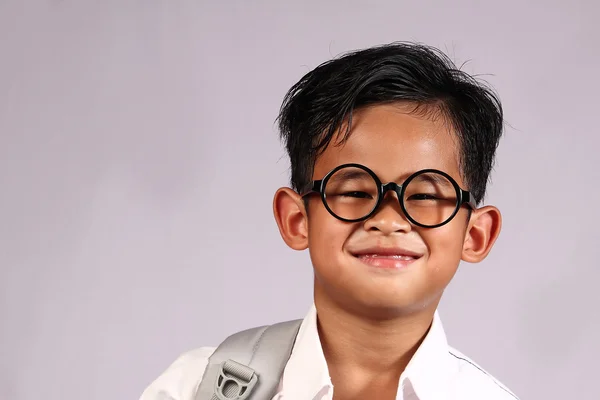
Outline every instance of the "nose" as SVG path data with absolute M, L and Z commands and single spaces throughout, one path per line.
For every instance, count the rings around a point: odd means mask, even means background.
M 386 190 L 382 200 L 378 208 L 374 214 L 364 222 L 364 229 L 368 231 L 378 231 L 386 235 L 389 235 L 395 233 L 405 233 L 411 231 L 412 226 L 404 214 L 400 205 L 398 194 L 399 190 L 395 190 Z

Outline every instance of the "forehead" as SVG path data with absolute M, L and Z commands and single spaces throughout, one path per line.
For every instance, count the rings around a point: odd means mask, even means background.
M 335 145 L 339 136 L 335 138 L 315 163 L 314 178 L 319 179 L 336 166 L 347 163 L 358 163 L 369 167 L 384 181 L 397 181 L 419 170 L 432 168 L 441 170 L 453 176 L 460 185 L 458 141 L 455 135 L 442 116 L 437 113 L 426 113 L 421 110 L 415 112 L 415 105 L 399 104 L 373 106 L 356 111 L 352 117 L 352 128 L 348 139 L 343 145 Z

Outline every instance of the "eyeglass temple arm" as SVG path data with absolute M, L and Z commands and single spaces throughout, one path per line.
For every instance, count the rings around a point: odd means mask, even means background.
M 319 193 L 321 189 L 322 181 L 323 180 L 315 180 L 304 187 L 306 188 L 299 193 L 302 197 L 314 192 Z
M 477 207 L 476 202 L 471 193 L 467 191 L 461 189 L 461 204 L 468 204 L 472 209 L 476 209 Z

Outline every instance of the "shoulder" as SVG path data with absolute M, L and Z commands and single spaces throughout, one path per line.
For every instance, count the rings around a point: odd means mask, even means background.
M 198 386 L 201 380 L 208 363 L 209 358 L 216 349 L 213 347 L 203 347 L 186 352 L 179 356 L 143 393 L 140 400 L 193 400 Z
M 451 361 L 455 366 L 456 375 L 454 381 L 454 390 L 456 394 L 456 398 L 467 399 L 480 399 L 484 398 L 487 400 L 518 400 L 518 397 L 514 394 L 503 384 L 468 357 L 456 349 L 449 347 L 448 350 Z

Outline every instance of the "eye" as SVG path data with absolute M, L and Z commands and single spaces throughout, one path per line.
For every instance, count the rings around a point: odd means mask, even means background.
M 369 199 L 373 197 L 368 193 L 359 191 L 351 191 L 349 192 L 345 192 L 341 194 L 341 196 L 346 197 L 358 198 L 362 198 Z
M 434 195 L 427 194 L 423 193 L 418 193 L 420 194 L 415 194 L 410 196 L 408 199 L 409 200 L 439 200 L 439 198 Z

